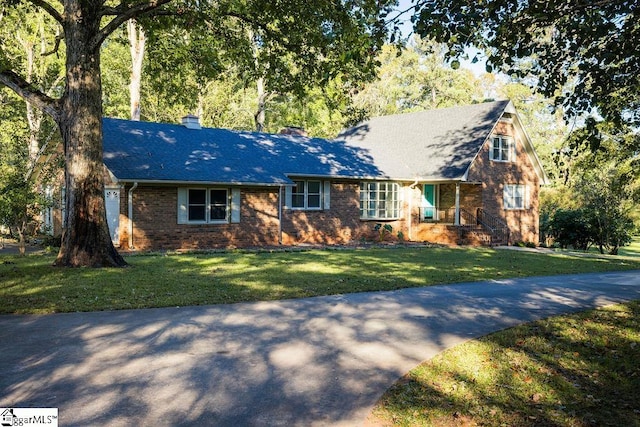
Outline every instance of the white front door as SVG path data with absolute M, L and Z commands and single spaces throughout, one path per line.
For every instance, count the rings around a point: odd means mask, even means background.
M 115 246 L 119 246 L 119 226 L 120 204 L 120 192 L 119 188 L 105 188 L 105 202 L 107 221 L 112 241 Z

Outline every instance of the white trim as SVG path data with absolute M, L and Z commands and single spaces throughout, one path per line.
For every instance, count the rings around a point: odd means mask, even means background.
M 360 220 L 398 220 L 402 218 L 402 189 L 404 186 L 397 182 L 387 181 L 361 181 L 359 185 L 360 218 Z M 396 187 L 386 191 L 396 195 L 396 199 L 393 201 L 396 207 L 396 215 L 382 217 L 378 216 L 380 209 L 378 207 L 381 201 L 379 198 L 372 200 L 375 204 L 375 216 L 369 216 L 368 211 L 372 210 L 367 206 L 362 206 L 363 202 L 367 204 L 373 202 L 368 198 L 369 192 L 368 188 L 362 189 L 367 186 L 374 183 L 376 187 L 374 191 L 379 195 L 380 193 L 380 185 L 383 184 Z M 389 213 L 390 209 L 388 205 L 385 208 L 385 215 Z M 383 200 L 388 204 L 389 200 Z M 394 210 L 392 205 L 391 210 Z M 364 194 L 366 197 L 362 198 Z
M 524 184 L 504 184 L 503 189 L 503 208 L 510 211 L 523 210 L 530 209 L 530 193 L 529 186 Z M 520 199 L 522 200 L 522 204 L 517 206 L 514 203 L 517 199 L 518 190 L 520 190 Z M 508 189 L 511 188 L 510 192 Z
M 233 188 L 231 191 L 231 216 L 230 214 L 231 223 L 241 223 L 241 190 L 238 188 Z
M 331 182 L 329 181 L 324 181 L 323 184 L 323 209 L 328 210 L 330 209 Z
M 232 210 L 234 201 L 233 191 L 228 188 L 220 187 L 178 187 L 178 216 L 177 220 L 178 224 L 189 224 L 193 225 L 200 224 L 227 224 L 233 221 L 231 216 L 235 215 Z M 205 191 L 205 220 L 189 220 L 189 191 L 193 190 L 201 190 Z M 211 190 L 221 190 L 226 192 L 225 219 L 211 219 Z M 232 218 L 239 220 L 239 193 L 238 193 L 235 200 L 238 204 L 238 218 Z
M 494 134 L 490 136 L 489 159 L 492 161 L 508 163 L 513 163 L 517 162 L 517 154 L 516 141 L 514 137 L 506 135 L 500 134 Z M 500 158 L 494 158 L 495 150 L 495 144 L 496 140 L 500 140 L 499 148 Z M 506 152 L 506 159 L 505 157 Z

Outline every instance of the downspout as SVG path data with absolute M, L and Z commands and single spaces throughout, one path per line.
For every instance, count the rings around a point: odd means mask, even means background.
M 128 194 L 128 206 L 129 232 L 128 241 L 129 245 L 129 249 L 134 249 L 133 242 L 133 233 L 134 229 L 133 222 L 133 191 L 138 187 L 138 182 L 134 182 L 133 186 L 129 189 Z
M 282 193 L 284 186 L 280 185 L 279 191 L 278 204 L 278 242 L 281 246 L 282 244 Z
M 413 198 L 411 192 L 410 193 L 409 201 L 408 230 L 408 239 L 409 241 L 413 241 L 412 224 L 412 202 Z M 418 184 L 418 178 L 416 178 L 414 182 L 409 187 L 410 190 L 413 190 Z M 421 216 L 419 212 L 418 217 Z
M 460 182 L 456 182 L 455 199 L 455 214 L 454 225 L 459 226 L 460 224 Z

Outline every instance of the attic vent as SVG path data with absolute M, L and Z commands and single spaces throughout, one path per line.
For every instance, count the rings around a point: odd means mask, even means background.
M 280 131 L 280 134 L 289 135 L 304 136 L 308 136 L 308 134 L 305 129 L 301 127 L 291 126 L 287 126 Z
M 185 116 L 182 119 L 182 125 L 189 129 L 201 129 L 201 126 L 199 121 L 199 117 L 190 114 Z

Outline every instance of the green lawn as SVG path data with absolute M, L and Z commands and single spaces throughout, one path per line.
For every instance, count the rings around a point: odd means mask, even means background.
M 625 246 L 621 248 L 620 247 L 619 254 L 622 256 L 636 257 L 640 257 L 640 236 L 636 236 L 629 246 Z
M 357 250 L 316 250 L 300 252 L 265 252 L 130 256 L 126 258 L 132 267 L 124 269 L 68 269 L 51 267 L 54 257 L 50 255 L 33 255 L 25 257 L 0 256 L 0 313 L 46 313 L 231 303 L 245 301 L 270 300 L 365 291 L 383 290 L 500 278 L 633 269 L 640 269 L 640 258 L 624 257 L 586 257 L 572 253 L 543 254 L 483 248 L 377 248 Z
M 570 315 L 555 317 L 505 330 L 449 349 L 413 370 L 389 389 L 373 410 L 368 425 L 395 426 L 640 426 L 640 301 Z

